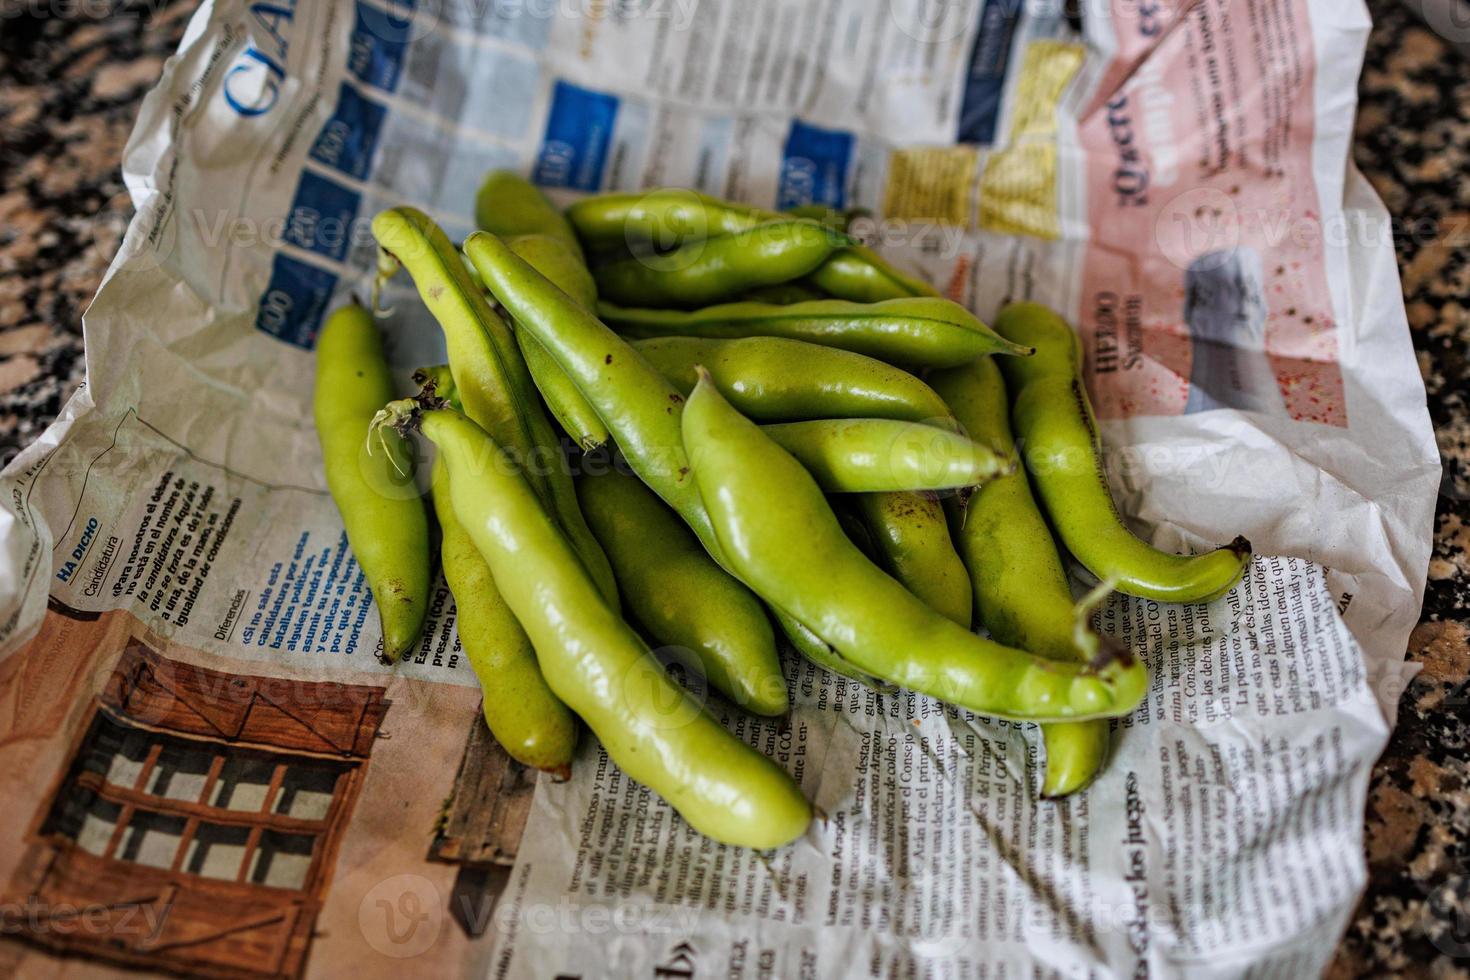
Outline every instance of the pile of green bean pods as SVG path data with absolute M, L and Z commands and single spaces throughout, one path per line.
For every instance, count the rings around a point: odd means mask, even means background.
M 316 414 L 328 484 L 381 616 L 384 660 L 397 659 L 419 643 L 430 591 L 433 515 L 444 579 L 455 599 L 460 646 L 481 685 L 485 720 L 507 753 L 525 765 L 565 777 L 584 724 L 620 768 L 662 795 L 694 828 L 722 842 L 766 850 L 804 835 L 813 811 L 792 777 L 723 727 L 702 698 L 706 687 L 738 709 L 775 717 L 789 710 L 781 643 L 826 669 L 883 690 L 906 688 L 984 715 L 1040 723 L 1046 757 L 1039 792 L 1057 797 L 1081 790 L 1106 764 L 1113 719 L 1135 711 L 1148 685 L 1144 664 L 1093 631 L 1092 608 L 1111 589 L 1160 601 L 1206 602 L 1238 582 L 1251 554 L 1244 540 L 1192 558 L 1157 551 L 1128 532 L 1109 495 L 1074 331 L 1052 311 L 1014 303 L 990 326 L 847 236 L 849 215 L 814 206 L 778 214 L 679 189 L 585 197 L 563 212 L 523 177 L 492 172 L 474 201 L 478 230 L 458 250 L 426 214 L 403 206 L 378 214 L 379 281 L 405 270 L 443 333 L 450 361 L 417 370 L 418 395 L 396 399 L 371 311 L 352 305 L 332 314 L 318 339 Z M 413 433 L 435 446 L 429 508 L 409 471 Z M 1075 601 L 1064 554 L 1103 584 Z

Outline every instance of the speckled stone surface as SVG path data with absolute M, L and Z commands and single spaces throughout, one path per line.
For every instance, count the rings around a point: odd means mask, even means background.
M 1362 82 L 1355 157 L 1394 215 L 1409 318 L 1446 470 L 1423 620 L 1411 638 L 1408 656 L 1424 667 L 1401 702 L 1397 731 L 1372 777 L 1367 816 L 1368 888 L 1328 974 L 1335 977 L 1396 975 L 1470 978 L 1470 758 L 1470 394 L 1470 79 L 1470 63 L 1457 58 L 1395 0 L 1370 0 L 1375 23 Z M 140 6 L 119 5 L 108 19 L 7 17 L 0 21 L 0 455 L 7 459 L 42 431 L 83 376 L 80 317 L 121 237 L 129 213 L 118 164 L 141 99 L 178 43 L 194 0 L 151 0 Z M 91 10 L 101 5 L 69 4 L 57 8 Z
M 1361 82 L 1354 157 L 1392 213 L 1409 320 L 1445 470 L 1423 616 L 1409 643 L 1408 658 L 1423 667 L 1400 702 L 1397 728 L 1371 779 L 1367 816 L 1368 887 L 1331 969 L 1331 977 L 1395 975 L 1470 978 L 1470 687 L 1470 93 L 1470 62 L 1458 57 L 1394 0 L 1371 0 L 1375 22 Z
M 12 8 L 33 9 L 0 0 L 0 459 L 6 461 L 42 432 L 83 378 L 81 317 L 122 237 L 130 212 L 120 170 L 121 155 L 143 96 L 158 78 L 164 61 L 177 46 L 194 3 L 55 4 L 59 10 L 114 11 L 107 19 L 10 16 Z

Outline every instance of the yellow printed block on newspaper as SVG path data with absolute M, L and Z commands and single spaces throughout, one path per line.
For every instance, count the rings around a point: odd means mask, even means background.
M 1016 93 L 1010 131 L 1010 141 L 1017 142 L 1029 136 L 1053 136 L 1056 131 L 1056 110 L 1066 88 L 1083 63 L 1084 51 L 1082 45 L 1050 40 L 1038 40 L 1027 45 Z
M 1057 148 L 1052 144 L 1036 142 L 1016 145 L 992 155 L 987 161 L 981 185 L 979 226 L 985 229 L 1006 234 L 1025 234 L 1053 240 L 1060 234 L 1056 195 Z
M 970 201 L 977 168 L 978 153 L 972 146 L 916 148 L 895 151 L 891 156 L 883 212 L 886 218 L 936 222 L 967 227 L 971 222 Z
M 979 194 L 979 227 L 1004 234 L 1024 234 L 1052 240 L 1060 235 L 1057 196 L 1056 110 L 1066 88 L 1082 64 L 1084 53 L 1080 45 L 1046 40 L 1031 43 L 1026 49 L 1012 112 L 1008 144 L 992 153 L 985 163 Z

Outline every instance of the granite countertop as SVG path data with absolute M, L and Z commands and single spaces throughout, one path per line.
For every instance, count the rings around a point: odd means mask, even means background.
M 1330 977 L 1396 974 L 1470 978 L 1470 713 L 1466 709 L 1470 680 L 1470 402 L 1470 160 L 1470 66 L 1409 15 L 1398 0 L 1368 0 L 1375 20 L 1360 90 L 1355 159 L 1395 216 L 1396 241 L 1412 334 L 1445 467 L 1423 618 L 1409 641 L 1408 658 L 1423 667 L 1401 701 L 1397 730 L 1372 775 L 1367 816 L 1368 887 L 1330 970 Z M 179 41 L 195 0 L 154 0 L 148 3 L 120 3 L 106 20 L 86 20 L 89 5 L 60 5 L 76 17 L 6 18 L 0 31 L 0 275 L 0 453 L 5 461 L 41 433 L 84 375 L 80 318 L 121 238 L 130 212 L 118 164 L 140 102 Z

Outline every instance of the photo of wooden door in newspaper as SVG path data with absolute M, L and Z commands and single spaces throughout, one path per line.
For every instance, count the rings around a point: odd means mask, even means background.
M 90 718 L 27 837 L 27 854 L 3 892 L 6 907 L 45 910 L 39 915 L 19 917 L 15 935 L 58 951 L 158 970 L 208 977 L 294 977 L 304 966 L 339 840 L 356 802 L 378 729 L 389 706 L 381 688 L 233 675 L 168 660 L 135 638 L 90 706 Z M 60 918 L 81 911 L 92 918 L 85 928 L 68 929 Z
M 496 741 L 482 717 L 477 715 L 471 723 L 451 796 L 445 802 L 427 857 L 432 861 L 453 865 L 458 870 L 447 906 L 451 918 L 467 937 L 477 938 L 486 934 L 499 897 L 506 891 L 528 820 L 538 774 L 512 759 Z

